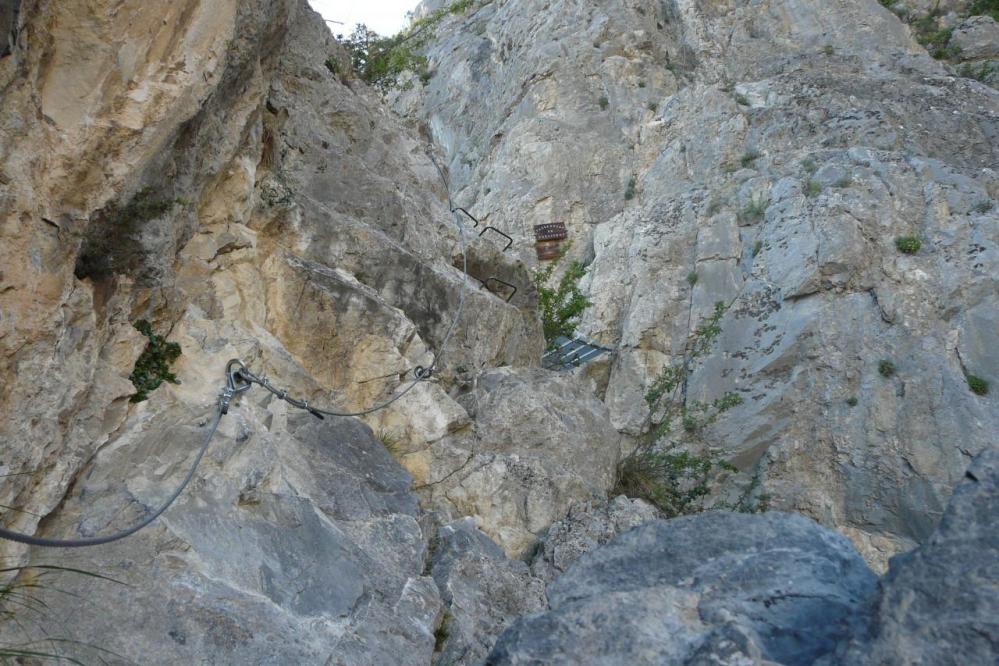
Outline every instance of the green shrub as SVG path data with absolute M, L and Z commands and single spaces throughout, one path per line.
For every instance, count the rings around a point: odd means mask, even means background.
M 721 414 L 742 402 L 740 394 L 729 392 L 710 403 L 686 400 L 687 381 L 696 361 L 707 354 L 721 331 L 720 321 L 726 310 L 724 303 L 718 302 L 712 315 L 698 327 L 680 358 L 664 367 L 649 387 L 645 396 L 649 411 L 646 423 L 646 434 L 633 453 L 624 460 L 619 470 L 618 492 L 645 499 L 660 509 L 668 517 L 698 512 L 704 509 L 703 499 L 711 493 L 718 473 L 738 471 L 733 465 L 711 453 L 700 455 L 676 450 L 677 443 L 664 442 L 676 423 L 680 425 L 685 437 L 699 439 L 707 426 L 714 422 Z M 735 505 L 724 507 L 741 511 L 766 510 L 767 496 L 752 497 L 759 483 L 758 476 Z
M 688 273 L 686 280 L 690 286 L 694 286 L 698 282 L 699 276 L 694 270 Z
M 934 58 L 941 59 L 955 58 L 959 54 L 959 49 L 947 45 L 953 32 L 953 28 L 940 28 L 938 18 L 944 14 L 940 7 L 936 7 L 924 16 L 911 21 L 910 25 L 915 35 L 916 40 L 926 48 Z
M 994 20 L 999 22 L 999 0 L 976 0 L 968 10 L 967 15 L 970 16 L 985 15 L 989 16 Z
M 969 78 L 984 82 L 996 69 L 995 65 L 986 62 L 975 65 L 971 63 L 964 63 L 958 70 L 958 75 L 965 78 Z
M 896 248 L 902 253 L 911 255 L 917 253 L 921 248 L 922 242 L 920 238 L 913 236 L 902 236 L 895 239 Z
M 633 176 L 629 178 L 624 195 L 624 200 L 630 200 L 634 198 L 636 191 L 636 187 L 637 183 L 636 178 Z
M 744 106 L 750 106 L 750 100 L 745 95 L 740 93 L 736 93 L 734 98 L 737 104 Z
M 807 158 L 801 163 L 805 171 L 809 174 L 814 174 L 818 168 L 815 160 L 811 158 Z
M 834 55 L 835 51 L 835 49 L 832 45 L 828 44 L 823 47 L 823 52 L 826 56 L 830 56 Z
M 602 110 L 606 110 L 609 105 L 609 99 L 605 96 L 601 96 L 598 100 L 599 105 Z
M 838 188 L 845 188 L 850 186 L 853 181 L 851 175 L 844 175 L 838 179 L 833 183 L 833 187 Z
M 850 397 L 846 399 L 846 404 L 851 407 L 855 407 L 858 403 L 858 399 L 855 395 Z
M 986 380 L 974 375 L 968 374 L 966 378 L 969 389 L 975 394 L 983 396 L 988 394 L 989 390 L 989 384 Z
M 649 102 L 647 105 L 648 110 L 654 113 L 656 112 L 658 107 L 656 102 Z
M 886 359 L 880 361 L 878 366 L 878 370 L 880 374 L 884 377 L 888 378 L 894 376 L 896 372 L 896 365 L 891 361 Z
M 413 71 L 426 83 L 432 74 L 427 71 L 428 60 L 418 52 L 430 41 L 441 21 L 448 16 L 463 13 L 474 4 L 473 0 L 459 0 L 437 10 L 428 16 L 415 21 L 406 29 L 391 37 L 383 37 L 359 23 L 349 37 L 337 36 L 350 55 L 352 68 L 359 77 L 384 91 L 396 85 L 400 74 L 406 71 Z
M 761 157 L 760 153 L 754 149 L 750 149 L 745 152 L 741 158 L 740 162 L 742 167 L 745 168 L 752 166 L 755 161 Z
M 752 251 L 752 257 L 756 257 L 763 248 L 763 243 L 761 240 L 757 240 L 754 244 Z
M 980 201 L 973 206 L 972 211 L 979 214 L 984 214 L 989 212 L 993 208 L 993 204 L 991 200 L 986 199 Z
M 138 391 L 130 398 L 131 402 L 136 403 L 146 400 L 149 393 L 157 388 L 165 381 L 176 384 L 181 383 L 170 370 L 170 366 L 181 354 L 181 348 L 179 344 L 166 341 L 164 337 L 153 333 L 151 325 L 147 320 L 139 320 L 133 326 L 149 339 L 147 345 L 137 361 L 129 378 Z
M 805 193 L 807 197 L 814 197 L 821 193 L 822 189 L 822 185 L 818 182 L 812 179 L 807 181 L 805 188 Z
M 669 518 L 701 511 L 700 502 L 711 490 L 709 482 L 711 473 L 717 466 L 717 460 L 703 456 L 695 456 L 685 452 L 676 453 L 653 451 L 649 451 L 627 458 L 622 466 L 618 490 L 628 496 L 643 498 L 658 508 Z
M 753 197 L 739 213 L 740 220 L 744 222 L 752 222 L 761 220 L 770 204 L 768 199 Z
M 641 88 L 645 88 L 646 86 L 646 82 L 644 81 L 639 81 L 638 83 L 638 87 Z
M 556 338 L 563 336 L 570 338 L 574 335 L 582 313 L 593 304 L 582 292 L 579 287 L 579 281 L 585 274 L 585 268 L 578 260 L 571 263 L 557 284 L 552 283 L 553 272 L 560 261 L 553 261 L 534 272 L 534 283 L 539 293 L 539 310 L 541 315 L 546 348 L 550 350 L 554 347 Z

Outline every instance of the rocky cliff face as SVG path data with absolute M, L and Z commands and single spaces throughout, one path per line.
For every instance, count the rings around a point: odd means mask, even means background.
M 313 404 L 360 410 L 405 388 L 451 338 L 433 375 L 388 408 L 363 417 L 315 419 L 255 387 L 232 406 L 190 488 L 156 524 L 123 542 L 69 553 L 2 544 L 10 563 L 59 563 L 97 571 L 129 585 L 67 577 L 58 587 L 87 599 L 43 591 L 45 622 L 3 622 L 0 645 L 33 645 L 58 626 L 74 657 L 117 663 L 264 663 L 399 664 L 567 661 L 583 646 L 632 660 L 739 663 L 872 656 L 901 664 L 932 652 L 932 640 L 967 644 L 970 657 L 994 654 L 994 572 L 979 564 L 998 548 L 987 526 L 995 493 L 994 466 L 987 452 L 936 534 L 943 508 L 973 456 L 997 441 L 996 395 L 969 392 L 966 373 L 998 382 L 999 264 L 999 95 L 985 84 L 954 76 L 927 55 L 896 16 L 872 0 L 731 2 L 630 0 L 626 3 L 513 1 L 476 4 L 442 24 L 427 51 L 435 75 L 391 95 L 391 103 L 348 73 L 347 54 L 303 0 L 151 3 L 0 1 L 0 502 L 3 526 L 48 537 L 92 536 L 127 526 L 156 506 L 183 477 L 214 411 L 226 361 L 236 357 Z M 619 462 L 640 435 L 646 387 L 718 300 L 730 304 L 715 352 L 692 376 L 690 400 L 738 391 L 745 400 L 711 427 L 708 440 L 781 508 L 811 516 L 714 514 L 663 523 L 641 499 L 609 498 Z M 530 276 L 533 224 L 565 220 L 588 271 L 585 331 L 617 352 L 579 371 L 555 373 L 539 368 L 543 342 Z M 176 377 L 138 404 L 129 377 L 147 341 L 132 325 L 142 318 L 181 347 Z M 444 165 L 454 202 L 515 239 L 509 252 L 455 224 L 435 159 Z M 928 630 L 930 601 L 958 570 L 978 588 L 954 600 L 952 629 Z M 867 563 L 882 570 L 889 555 L 923 543 L 878 585 Z M 638 620 L 605 641 L 601 618 L 611 612 Z M 490 291 L 489 276 L 520 286 L 514 298 Z M 896 250 L 896 235 L 923 239 L 914 256 Z M 679 637 L 673 646 L 643 643 L 666 628 Z M 788 637 L 822 624 L 807 645 Z M 896 374 L 881 376 L 879 361 L 892 360 Z
M 399 110 L 426 118 L 436 140 L 448 153 L 458 201 L 516 238 L 528 254 L 532 224 L 565 220 L 575 241 L 573 252 L 589 263 L 588 290 L 594 302 L 584 330 L 618 351 L 607 366 L 605 401 L 616 429 L 638 436 L 648 410 L 642 396 L 663 365 L 679 357 L 690 335 L 719 300 L 729 306 L 716 352 L 693 376 L 687 399 L 709 401 L 735 390 L 744 400 L 716 423 L 706 439 L 750 475 L 756 475 L 778 508 L 799 511 L 847 532 L 874 564 L 927 538 L 971 456 L 994 443 L 999 426 L 994 395 L 979 396 L 969 391 L 966 376 L 996 377 L 997 299 L 999 100 L 996 91 L 973 79 L 956 77 L 927 54 L 898 16 L 872 0 L 827 3 L 795 0 L 590 3 L 527 1 L 487 3 L 457 19 L 429 51 L 434 78 L 395 99 Z M 905 255 L 894 242 L 909 235 L 922 239 L 918 253 Z M 882 359 L 897 368 L 890 378 L 878 373 Z

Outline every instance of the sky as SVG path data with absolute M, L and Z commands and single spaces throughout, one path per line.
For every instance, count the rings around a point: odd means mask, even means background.
M 349 34 L 357 23 L 365 23 L 369 28 L 382 35 L 391 35 L 396 33 L 408 24 L 405 14 L 416 7 L 418 0 L 309 0 L 311 6 L 326 19 L 342 22 L 346 25 L 329 24 L 334 34 Z

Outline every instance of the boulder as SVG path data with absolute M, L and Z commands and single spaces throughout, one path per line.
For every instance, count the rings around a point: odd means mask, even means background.
M 548 587 L 549 611 L 521 618 L 501 637 L 486 662 L 490 665 L 540 663 L 563 664 L 589 662 L 619 664 L 706 663 L 711 654 L 738 654 L 745 663 L 760 663 L 761 658 L 788 665 L 814 663 L 866 626 L 877 579 L 847 539 L 801 516 L 781 513 L 745 514 L 718 512 L 645 523 L 582 557 Z

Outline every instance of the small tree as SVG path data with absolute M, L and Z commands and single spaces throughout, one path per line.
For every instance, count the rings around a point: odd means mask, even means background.
M 685 440 L 700 440 L 705 428 L 716 420 L 721 414 L 742 402 L 740 394 L 729 392 L 709 403 L 687 399 L 687 384 L 695 362 L 707 354 L 722 331 L 720 322 L 726 311 L 725 303 L 717 302 L 712 314 L 696 330 L 679 359 L 664 366 L 644 395 L 649 408 L 644 437 L 631 455 L 622 462 L 619 477 L 618 490 L 630 496 L 640 497 L 655 505 L 669 518 L 703 510 L 703 499 L 712 491 L 712 481 L 719 472 L 735 472 L 736 468 L 718 456 L 710 454 L 698 455 L 677 448 Z M 739 511 L 752 512 L 766 510 L 768 499 L 766 495 L 752 496 L 759 484 L 758 476 L 753 481 L 735 504 L 726 507 Z M 679 441 L 664 441 L 679 426 Z
M 534 272 L 534 282 L 539 294 L 539 310 L 541 314 L 546 348 L 553 349 L 557 338 L 561 336 L 570 338 L 574 335 L 582 314 L 592 303 L 582 292 L 579 286 L 579 281 L 585 274 L 585 267 L 578 261 L 571 262 L 566 271 L 557 282 L 553 282 L 553 274 L 561 258 Z

